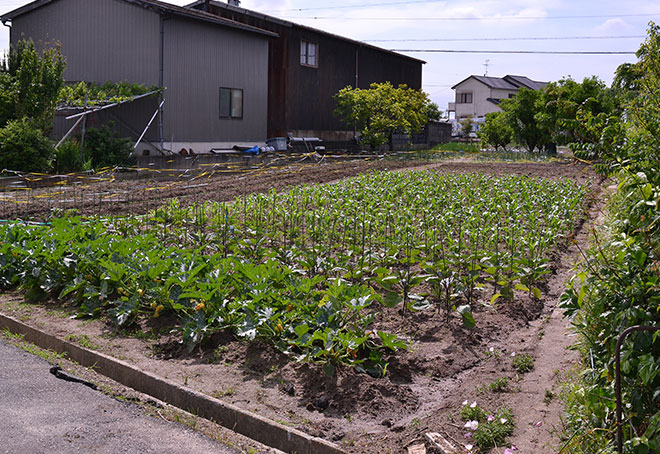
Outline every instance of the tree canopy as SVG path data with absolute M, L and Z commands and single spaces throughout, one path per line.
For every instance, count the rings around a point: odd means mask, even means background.
M 61 90 L 64 84 L 63 74 L 66 66 L 64 59 L 58 47 L 47 47 L 40 56 L 31 40 L 22 40 L 10 49 L 8 59 L 4 62 L 0 71 L 0 86 L 2 93 L 0 97 L 0 127 L 4 127 L 10 120 L 27 118 L 38 128 L 44 132 L 50 129 Z
M 429 114 L 434 110 L 426 93 L 401 85 L 395 88 L 390 82 L 371 84 L 369 89 L 354 88 L 348 85 L 334 96 L 338 104 L 334 114 L 343 121 L 347 126 L 355 128 L 360 134 L 362 141 L 376 149 L 389 141 L 392 133 L 398 132 L 408 134 L 420 132 L 427 122 Z

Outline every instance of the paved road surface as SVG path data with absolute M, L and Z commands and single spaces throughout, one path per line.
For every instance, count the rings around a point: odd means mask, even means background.
M 22 454 L 115 453 L 158 453 L 231 454 L 236 452 L 191 430 L 144 414 L 137 405 L 121 402 L 83 385 L 58 379 L 49 372 L 50 366 L 45 360 L 27 353 L 0 340 L 0 453 Z

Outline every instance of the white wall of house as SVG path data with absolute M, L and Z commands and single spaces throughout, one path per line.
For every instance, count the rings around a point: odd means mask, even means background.
M 487 99 L 504 99 L 509 98 L 510 94 L 515 95 L 517 90 L 494 89 L 475 79 L 471 78 L 456 86 L 455 90 L 456 94 L 455 103 L 455 118 L 458 120 L 471 116 L 478 118 L 483 118 L 487 113 L 496 112 L 502 110 L 495 104 Z M 462 102 L 470 99 L 470 96 L 465 96 L 470 93 L 472 102 Z

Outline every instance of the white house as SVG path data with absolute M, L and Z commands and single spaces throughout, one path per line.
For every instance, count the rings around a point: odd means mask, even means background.
M 543 88 L 547 83 L 532 80 L 524 76 L 507 75 L 501 78 L 485 76 L 472 75 L 452 87 L 456 92 L 455 102 L 448 104 L 448 111 L 451 117 L 453 111 L 455 120 L 461 120 L 469 116 L 474 117 L 477 121 L 484 118 L 487 113 L 500 111 L 499 103 L 502 99 L 513 98 L 521 87 L 536 90 Z

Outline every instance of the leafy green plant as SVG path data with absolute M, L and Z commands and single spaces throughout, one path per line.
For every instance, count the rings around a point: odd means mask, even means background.
M 503 446 L 508 436 L 512 435 L 515 428 L 514 416 L 512 410 L 506 406 L 497 410 L 493 415 L 489 415 L 486 419 L 480 423 L 478 428 L 474 433 L 472 437 L 476 445 L 482 450 L 486 450 L 498 446 Z
M 55 150 L 54 169 L 57 173 L 76 172 L 83 170 L 84 165 L 79 144 L 73 141 L 65 141 Z
M 578 347 L 583 356 L 584 371 L 571 385 L 571 391 L 565 394 L 570 432 L 576 434 L 573 452 L 587 452 L 593 446 L 604 449 L 612 449 L 616 426 L 614 397 L 615 349 L 619 336 L 627 327 L 637 325 L 657 326 L 660 321 L 660 292 L 658 286 L 658 234 L 657 209 L 660 198 L 660 181 L 657 170 L 660 154 L 660 97 L 660 26 L 650 22 L 647 38 L 637 53 L 639 60 L 634 67 L 620 67 L 617 85 L 617 97 L 625 103 L 621 108 L 626 114 L 612 115 L 578 112 L 579 123 L 588 133 L 588 140 L 577 142 L 573 147 L 578 157 L 595 161 L 597 170 L 620 181 L 618 191 L 608 207 L 609 216 L 605 228 L 595 231 L 592 246 L 585 254 L 583 269 L 578 272 L 562 298 L 562 304 L 579 334 Z M 624 453 L 651 453 L 660 450 L 660 361 L 659 335 L 652 333 L 632 334 L 623 344 L 621 352 L 621 380 L 622 384 Z
M 1 98 L 0 105 L 4 104 L 5 108 L 0 111 L 0 127 L 5 127 L 4 123 L 13 120 L 29 120 L 34 127 L 45 133 L 51 129 L 59 92 L 63 84 L 63 75 L 66 64 L 58 46 L 46 46 L 41 56 L 36 50 L 33 41 L 20 39 L 15 46 L 11 47 L 5 71 L 4 76 L 0 78 L 3 88 L 7 90 Z
M 496 380 L 489 384 L 489 389 L 493 392 L 500 393 L 508 391 L 509 387 L 508 379 L 505 377 L 501 377 L 496 379 Z
M 120 137 L 118 132 L 114 128 L 114 124 L 111 122 L 96 128 L 91 128 L 87 130 L 85 138 L 85 147 L 84 160 L 90 160 L 93 168 L 100 168 L 110 166 L 127 165 L 132 162 L 131 154 L 133 150 L 130 139 Z
M 44 137 L 40 129 L 36 128 L 31 120 L 25 118 L 18 120 L 11 120 L 4 128 L 0 129 L 0 168 L 14 170 L 33 172 L 43 172 L 49 169 L 54 152 L 54 148 L 50 140 Z
M 513 357 L 512 361 L 512 365 L 514 369 L 518 372 L 523 374 L 532 371 L 534 368 L 534 361 L 532 357 L 526 353 L 518 354 Z

